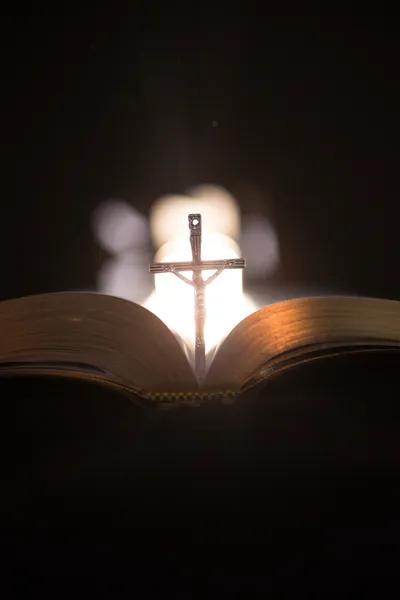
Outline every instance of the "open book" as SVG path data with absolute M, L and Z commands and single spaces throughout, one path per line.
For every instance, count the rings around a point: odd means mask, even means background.
M 198 404 L 209 399 L 228 401 L 243 391 L 299 363 L 343 352 L 363 352 L 371 350 L 400 349 L 400 303 L 393 301 L 352 297 L 327 297 L 290 300 L 270 305 L 248 316 L 233 329 L 215 353 L 203 384 L 199 387 L 191 365 L 178 340 L 162 321 L 145 308 L 125 300 L 94 293 L 68 292 L 21 298 L 0 303 L 0 375 L 35 374 L 82 378 L 105 384 L 150 401 L 169 405 L 184 403 Z

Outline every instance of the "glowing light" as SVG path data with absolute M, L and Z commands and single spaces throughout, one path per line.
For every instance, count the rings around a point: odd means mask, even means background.
M 146 218 L 125 201 L 114 199 L 110 199 L 97 206 L 92 215 L 92 228 L 97 241 L 101 246 L 111 257 L 105 260 L 98 273 L 97 289 L 103 293 L 113 295 L 141 303 L 149 294 L 152 288 L 153 281 L 148 271 L 148 265 L 151 259 L 149 251 L 150 241 L 150 234 L 149 225 Z
M 112 254 L 118 254 L 126 250 L 145 246 L 149 241 L 150 237 L 147 219 L 137 211 L 130 205 L 124 201 L 115 199 L 111 199 L 102 203 L 97 207 L 92 216 L 92 225 L 95 234 L 99 242 L 106 251 Z
M 128 251 L 119 254 L 105 262 L 101 268 L 98 275 L 98 289 L 103 293 L 123 298 L 131 301 L 142 302 L 150 293 L 152 286 L 152 282 L 148 272 L 148 266 L 151 256 L 146 252 L 138 250 L 135 253 Z
M 223 234 L 235 240 L 239 238 L 240 226 L 240 211 L 236 201 L 225 189 L 212 185 L 202 185 L 188 189 L 188 195 L 175 196 L 173 195 L 165 196 L 156 201 L 152 208 L 150 217 L 151 223 L 151 228 L 154 244 L 158 248 L 169 240 L 187 235 L 187 214 L 192 213 L 201 213 L 203 218 L 203 233 L 218 233 Z
M 238 270 L 225 270 L 206 290 L 205 296 L 206 306 L 206 324 L 205 329 L 206 351 L 210 350 L 224 338 L 238 322 L 256 309 L 254 303 L 243 294 L 242 281 L 242 272 Z M 193 288 L 179 279 L 174 274 L 167 273 L 155 275 L 155 291 L 144 305 L 166 323 L 169 328 L 177 333 L 189 343 L 194 343 L 194 299 Z M 203 234 L 203 251 L 202 256 L 205 260 L 220 258 L 236 258 L 240 255 L 238 246 L 232 239 L 227 236 L 215 233 Z M 160 262 L 191 260 L 191 252 L 187 233 L 186 236 L 165 244 L 156 255 L 155 261 Z M 210 276 L 214 271 L 203 272 L 204 279 Z M 184 274 L 190 278 L 189 274 Z
M 260 214 L 253 214 L 245 217 L 243 221 L 243 228 L 240 240 L 242 251 L 247 260 L 247 272 L 250 277 L 261 278 L 273 274 L 279 264 L 280 257 L 277 233 L 268 219 Z
M 152 208 L 150 216 L 150 227 L 145 217 L 123 200 L 111 199 L 99 205 L 92 215 L 93 232 L 98 242 L 111 256 L 102 266 L 98 275 L 98 291 L 141 303 L 158 316 L 174 331 L 190 343 L 194 343 L 194 297 L 193 288 L 172 274 L 155 275 L 155 291 L 149 296 L 154 278 L 149 274 L 148 265 L 151 260 L 148 251 L 150 240 L 150 228 L 155 246 L 159 249 L 154 259 L 158 262 L 192 260 L 191 249 L 189 241 L 188 213 L 201 213 L 203 218 L 203 230 L 202 259 L 236 258 L 242 255 L 236 241 L 240 236 L 240 210 L 234 197 L 221 187 L 213 185 L 199 185 L 189 189 L 186 195 L 176 196 L 165 196 L 156 201 Z M 206 348 L 210 350 L 224 338 L 237 323 L 258 307 L 242 292 L 242 270 L 226 270 L 206 290 L 205 296 L 207 316 L 205 330 Z M 211 276 L 213 271 L 203 273 L 204 278 Z M 192 278 L 188 271 L 185 276 Z

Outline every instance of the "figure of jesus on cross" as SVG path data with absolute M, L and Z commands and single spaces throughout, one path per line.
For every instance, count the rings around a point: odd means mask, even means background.
M 189 221 L 190 239 L 192 254 L 192 262 L 184 262 L 156 263 L 150 264 L 150 272 L 154 274 L 167 273 L 172 273 L 180 279 L 194 288 L 195 310 L 195 374 L 200 384 L 206 374 L 206 360 L 204 332 L 206 315 L 205 306 L 205 288 L 209 285 L 226 269 L 242 269 L 246 266 L 244 258 L 220 260 L 209 260 L 205 261 L 201 260 L 202 226 L 201 214 L 188 214 Z M 208 279 L 203 279 L 203 271 L 216 270 Z M 182 274 L 183 271 L 192 271 L 193 275 L 191 280 Z

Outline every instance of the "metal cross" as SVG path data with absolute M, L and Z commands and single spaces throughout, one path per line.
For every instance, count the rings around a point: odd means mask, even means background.
M 155 274 L 166 273 L 172 273 L 180 279 L 194 288 L 195 308 L 195 373 L 199 383 L 203 380 L 206 372 L 206 361 L 204 331 L 206 315 L 205 310 L 205 287 L 210 284 L 226 269 L 242 269 L 246 267 L 246 262 L 244 258 L 221 260 L 209 260 L 205 261 L 201 260 L 202 226 L 201 214 L 189 214 L 188 218 L 189 220 L 190 240 L 192 252 L 192 262 L 151 263 L 149 267 L 151 273 Z M 215 273 L 211 275 L 208 279 L 204 280 L 202 275 L 203 271 L 216 269 Z M 192 271 L 193 275 L 191 280 L 182 274 L 183 271 Z

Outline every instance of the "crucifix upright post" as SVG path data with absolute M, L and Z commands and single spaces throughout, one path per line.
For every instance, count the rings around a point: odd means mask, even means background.
M 245 266 L 245 259 L 241 258 L 236 259 L 216 260 L 212 260 L 202 261 L 201 256 L 202 234 L 202 221 L 201 214 L 189 214 L 189 219 L 190 241 L 192 253 L 192 262 L 154 263 L 150 264 L 150 272 L 156 274 L 169 272 L 174 274 L 183 281 L 194 288 L 195 314 L 195 374 L 200 384 L 206 374 L 206 363 L 205 340 L 204 332 L 206 315 L 205 306 L 205 288 L 210 284 L 226 269 L 243 269 Z M 203 271 L 216 270 L 208 279 L 203 280 Z M 193 271 L 192 280 L 186 277 L 181 273 L 184 271 Z
M 192 284 L 194 288 L 195 312 L 195 372 L 199 380 L 204 377 L 206 368 L 205 347 L 205 338 L 204 333 L 206 313 L 205 310 L 205 283 L 203 279 L 201 270 L 195 270 L 193 274 Z M 202 230 L 201 215 L 189 215 L 189 219 L 190 239 L 192 254 L 193 265 L 201 265 L 201 254 Z

